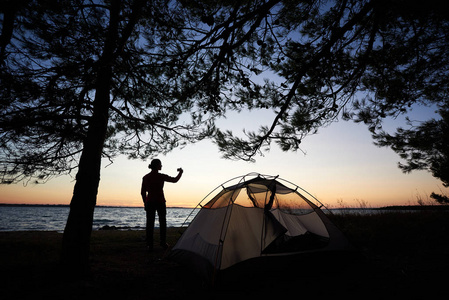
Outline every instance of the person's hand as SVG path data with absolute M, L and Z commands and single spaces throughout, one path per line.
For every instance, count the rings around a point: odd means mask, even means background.
M 179 173 L 183 173 L 183 169 L 182 168 L 178 168 L 177 170 Z

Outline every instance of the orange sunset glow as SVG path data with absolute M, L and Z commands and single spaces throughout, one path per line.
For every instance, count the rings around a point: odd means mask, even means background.
M 430 202 L 429 196 L 431 192 L 445 191 L 440 181 L 433 177 L 427 171 L 416 171 L 405 175 L 397 166 L 400 157 L 390 149 L 376 147 L 373 143 L 370 134 L 365 126 L 348 122 L 338 122 L 305 139 L 302 148 L 305 153 L 297 152 L 284 153 L 275 146 L 262 157 L 258 157 L 255 163 L 225 160 L 221 158 L 215 145 L 210 142 L 205 141 L 176 150 L 166 156 L 159 156 L 163 165 L 162 172 L 175 177 L 177 167 L 182 167 L 186 172 L 177 184 L 165 183 L 167 206 L 178 207 L 193 207 L 203 199 L 211 190 L 231 178 L 254 172 L 270 175 L 277 175 L 302 187 L 329 207 L 338 207 L 342 205 L 356 207 L 362 202 L 371 207 L 394 205 L 416 205 L 418 198 Z M 97 201 L 97 205 L 112 206 L 142 206 L 140 194 L 141 178 L 149 171 L 148 166 L 149 161 L 129 160 L 120 156 L 113 164 L 103 162 L 101 179 Z M 74 182 L 74 175 L 55 178 L 44 184 L 17 184 L 0 186 L 0 203 L 39 204 L 70 204 Z M 226 122 L 234 121 L 236 128 L 244 128 L 248 121 L 244 115 L 237 115 Z

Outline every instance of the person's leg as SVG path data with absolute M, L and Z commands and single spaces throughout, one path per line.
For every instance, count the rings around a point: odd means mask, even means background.
M 157 209 L 159 219 L 160 229 L 160 244 L 163 248 L 167 248 L 168 246 L 166 240 L 166 230 L 167 226 L 166 219 L 166 206 L 164 202 L 163 204 L 159 205 L 158 206 L 158 211 Z
M 155 217 L 156 210 L 154 206 L 155 205 L 148 205 L 146 211 L 146 238 L 146 242 L 149 249 L 150 250 L 154 249 L 153 248 L 153 236 Z

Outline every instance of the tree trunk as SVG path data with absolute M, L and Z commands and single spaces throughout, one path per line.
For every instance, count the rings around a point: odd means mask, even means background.
M 109 97 L 110 81 L 111 76 L 110 67 L 107 67 L 103 72 L 99 72 L 99 76 L 94 105 L 94 110 L 80 160 L 73 195 L 70 206 L 70 211 L 64 232 L 63 241 L 62 259 L 66 268 L 76 276 L 84 274 L 88 271 L 89 261 L 90 238 L 92 229 L 94 211 L 100 179 L 100 174 L 102 151 L 105 140 L 108 122 Z
M 64 232 L 63 239 L 62 259 L 69 272 L 76 276 L 85 274 L 88 270 L 89 264 L 89 259 L 90 239 L 92 228 L 94 211 L 100 179 L 101 157 L 105 139 L 108 121 L 109 89 L 108 77 L 104 76 L 98 85 L 94 102 L 94 111 L 89 128 L 80 160 L 73 195 L 70 206 L 70 211 Z M 101 78 L 100 71 L 98 76 Z
M 89 128 L 83 146 L 83 151 L 79 163 L 73 195 L 70 206 L 70 211 L 64 232 L 62 250 L 62 261 L 67 273 L 76 278 L 86 275 L 89 270 L 90 239 L 92 230 L 94 212 L 100 179 L 100 175 L 102 152 L 106 137 L 109 116 L 110 94 L 112 75 L 112 67 L 118 39 L 118 29 L 120 6 L 120 0 L 111 1 L 110 12 L 110 21 L 102 56 L 98 62 L 98 69 L 96 81 L 96 92 L 93 107 L 93 113 L 89 123 Z

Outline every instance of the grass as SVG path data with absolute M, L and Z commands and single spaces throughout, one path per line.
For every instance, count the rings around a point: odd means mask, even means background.
M 360 249 L 366 249 L 366 251 L 403 253 L 409 251 L 415 252 L 419 249 L 424 250 L 433 250 L 437 248 L 449 246 L 449 211 L 422 211 L 418 212 L 381 212 L 366 215 L 360 214 L 353 214 L 333 215 L 329 217 L 347 236 Z
M 432 295 L 440 295 L 446 291 L 446 276 L 449 265 L 449 211 L 422 211 L 420 212 L 385 212 L 368 215 L 335 215 L 331 217 L 332 221 L 339 226 L 356 247 L 360 249 L 365 258 L 368 274 L 364 273 L 367 280 L 377 282 L 375 285 L 379 291 L 383 290 L 402 299 L 427 299 Z
M 91 277 L 85 280 L 73 281 L 65 278 L 59 264 L 59 254 L 62 235 L 54 232 L 0 232 L 0 255 L 2 299 L 170 299 L 194 297 L 219 299 L 237 296 L 267 297 L 270 293 L 277 295 L 296 293 L 305 296 L 339 298 L 421 299 L 446 293 L 446 275 L 449 265 L 449 212 L 439 211 L 425 211 L 417 213 L 404 212 L 382 213 L 364 216 L 348 214 L 331 216 L 332 220 L 345 234 L 359 251 L 343 258 L 336 258 L 340 264 L 320 264 L 311 272 L 299 264 L 290 269 L 289 275 L 279 270 L 262 274 L 263 281 L 254 282 L 247 278 L 239 278 L 233 281 L 233 285 L 223 286 L 211 289 L 202 285 L 202 280 L 189 270 L 173 262 L 164 259 L 164 251 L 157 246 L 152 254 L 146 251 L 143 231 L 93 231 L 91 242 Z M 173 245 L 179 237 L 177 228 L 168 228 L 168 242 Z

